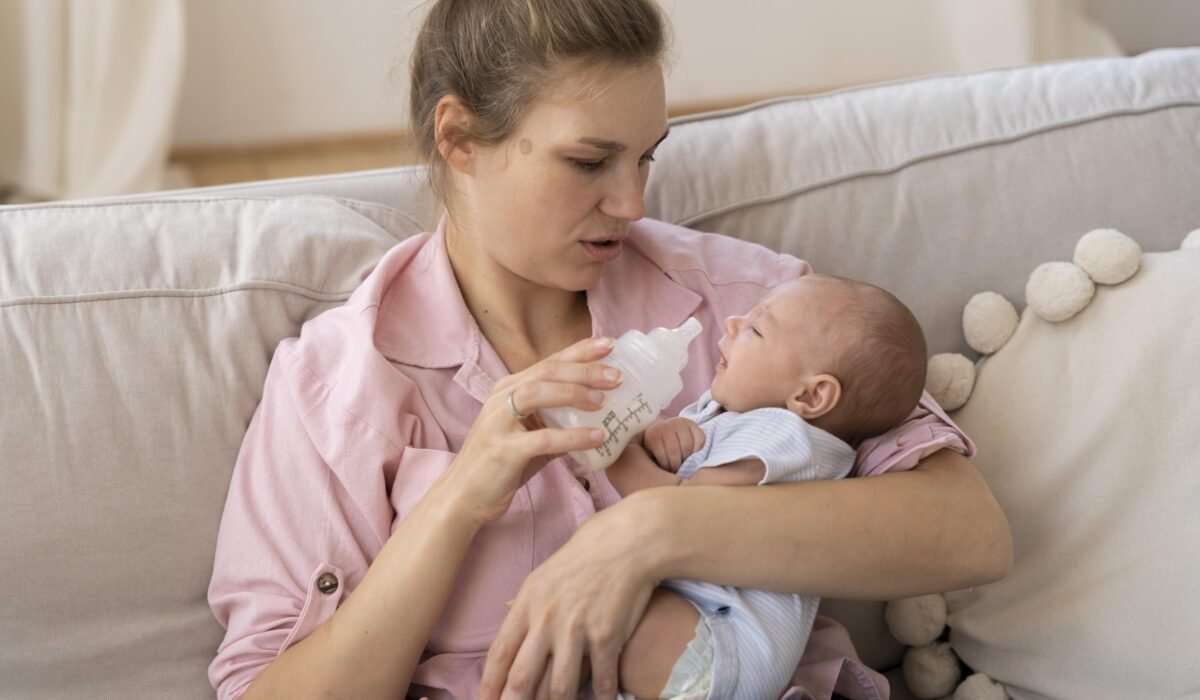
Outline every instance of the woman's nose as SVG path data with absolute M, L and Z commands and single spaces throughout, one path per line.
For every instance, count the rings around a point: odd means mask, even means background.
M 625 168 L 615 179 L 603 202 L 602 211 L 613 218 L 625 221 L 635 221 L 645 217 L 645 205 L 644 196 L 645 180 L 639 168 Z

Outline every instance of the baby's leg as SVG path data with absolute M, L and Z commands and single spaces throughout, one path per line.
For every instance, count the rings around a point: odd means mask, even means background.
M 641 620 L 623 649 L 619 661 L 619 676 L 621 689 L 640 698 L 659 698 L 676 664 L 695 635 L 700 616 L 696 608 L 679 594 L 656 588 Z

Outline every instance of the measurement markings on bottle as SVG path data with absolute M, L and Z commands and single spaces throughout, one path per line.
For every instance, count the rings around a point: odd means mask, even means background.
M 604 443 L 596 448 L 597 452 L 606 457 L 612 456 L 614 447 L 621 443 L 621 434 L 630 431 L 630 426 L 639 427 L 652 416 L 652 409 L 639 392 L 634 399 L 634 403 L 626 408 L 622 416 L 615 411 L 609 411 L 602 420 L 602 424 L 608 435 Z

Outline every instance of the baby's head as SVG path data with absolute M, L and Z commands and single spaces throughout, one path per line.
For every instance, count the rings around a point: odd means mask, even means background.
M 907 307 L 887 291 L 865 283 L 827 275 L 805 275 L 775 287 L 748 315 L 726 319 L 726 333 L 719 343 L 721 358 L 712 386 L 712 397 L 726 409 L 741 412 L 764 407 L 782 407 L 853 445 L 888 430 L 902 422 L 916 406 L 925 383 L 926 345 L 920 325 Z

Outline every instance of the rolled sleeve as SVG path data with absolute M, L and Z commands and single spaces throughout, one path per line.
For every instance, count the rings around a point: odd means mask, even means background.
M 911 469 L 926 457 L 942 449 L 950 449 L 969 458 L 975 454 L 975 445 L 969 438 L 947 415 L 927 392 L 923 393 L 918 405 L 903 423 L 885 434 L 865 441 L 859 446 L 854 467 L 851 474 L 855 476 L 871 476 L 891 471 L 901 471 Z
M 219 533 L 208 600 L 216 619 L 226 628 L 226 636 L 209 668 L 209 678 L 220 698 L 238 698 L 274 658 L 318 627 L 361 580 L 388 533 L 391 520 L 380 461 L 379 438 L 360 423 L 342 416 L 329 399 L 329 392 L 281 345 L 269 370 L 261 402 L 249 426 L 234 470 Z M 342 433 L 336 445 L 331 445 L 322 435 Z M 364 495 L 378 492 L 379 498 L 363 501 Z M 346 484 L 348 477 L 360 483 Z

